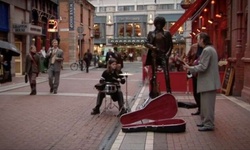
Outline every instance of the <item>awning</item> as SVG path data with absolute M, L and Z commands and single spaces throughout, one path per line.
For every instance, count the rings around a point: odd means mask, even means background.
M 0 49 L 1 53 L 6 52 L 8 49 L 10 51 L 12 56 L 20 56 L 20 53 L 19 50 L 16 48 L 17 47 L 12 44 L 8 42 L 2 41 L 0 39 Z
M 203 8 L 204 7 L 207 5 L 210 0 L 196 0 L 185 12 L 178 20 L 179 21 L 176 21 L 174 25 L 169 28 L 171 29 L 169 29 L 171 34 L 174 35 L 177 31 L 184 23 L 189 18 L 196 14 L 203 4 Z

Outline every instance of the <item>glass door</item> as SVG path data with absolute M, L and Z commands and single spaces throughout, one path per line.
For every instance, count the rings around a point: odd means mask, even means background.
M 12 58 L 14 58 L 15 66 L 15 75 L 22 75 L 22 69 L 23 71 L 22 66 L 22 62 L 21 57 L 22 59 L 22 42 L 15 42 L 15 45 L 20 52 L 20 56 L 16 56 Z

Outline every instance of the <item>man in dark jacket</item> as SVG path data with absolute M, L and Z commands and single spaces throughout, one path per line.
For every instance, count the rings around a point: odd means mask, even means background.
M 92 58 L 92 54 L 89 49 L 88 49 L 86 53 L 84 55 L 84 60 L 86 64 L 86 73 L 90 72 L 89 71 L 89 67 L 91 63 Z
M 114 47 L 114 57 L 117 61 L 118 69 L 122 69 L 123 67 L 123 60 L 121 55 L 120 52 L 119 53 L 117 47 Z

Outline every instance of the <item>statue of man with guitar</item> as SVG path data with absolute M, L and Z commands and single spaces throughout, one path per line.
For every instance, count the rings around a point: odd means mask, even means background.
M 165 78 L 167 93 L 171 93 L 171 91 L 169 75 L 168 60 L 171 54 L 173 46 L 172 37 L 172 36 L 169 31 L 164 31 L 164 27 L 166 23 L 166 21 L 164 17 L 155 17 L 154 22 L 155 30 L 151 31 L 148 33 L 147 38 L 145 42 L 145 47 L 147 47 L 148 51 L 146 60 L 145 65 L 150 65 L 152 68 L 152 76 L 150 81 L 151 87 L 150 92 L 149 94 L 150 98 L 154 98 L 160 95 L 159 85 L 156 78 L 157 78 L 156 71 L 158 66 L 159 66 L 163 69 Z

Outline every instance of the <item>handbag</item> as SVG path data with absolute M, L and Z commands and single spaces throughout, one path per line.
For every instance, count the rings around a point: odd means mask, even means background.
M 24 78 L 25 78 L 25 83 L 29 82 L 28 81 L 28 75 L 26 74 Z
M 95 86 L 95 88 L 99 91 L 103 91 L 105 88 L 106 84 L 104 83 L 97 83 Z

